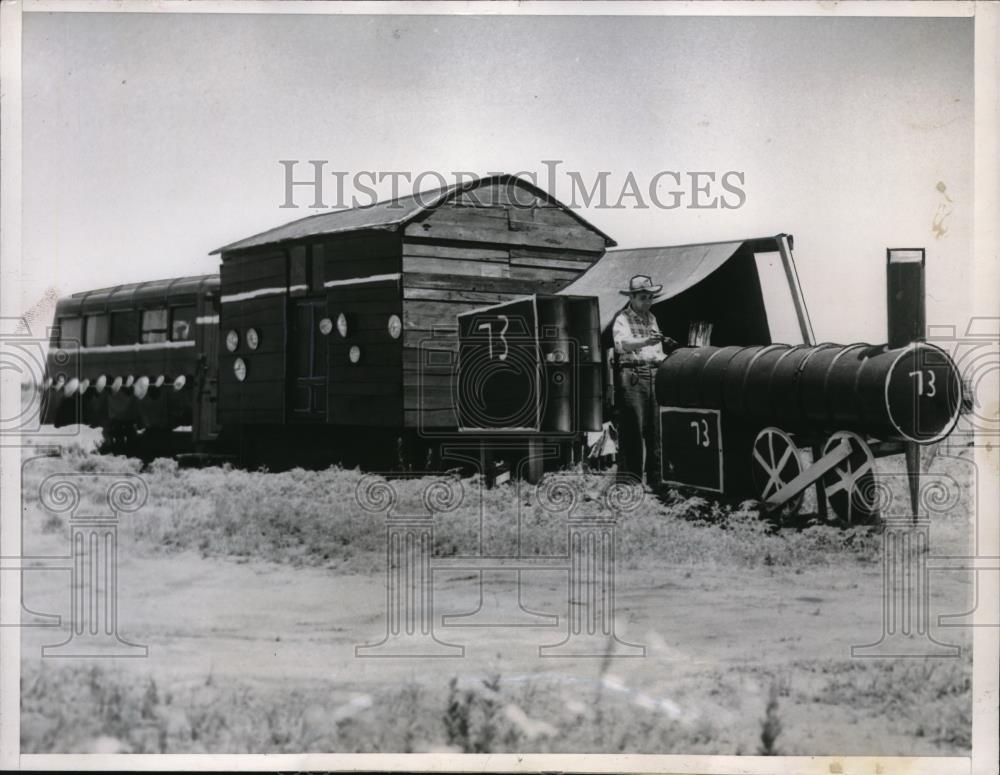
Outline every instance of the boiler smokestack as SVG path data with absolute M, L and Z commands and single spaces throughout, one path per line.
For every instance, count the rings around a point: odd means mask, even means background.
M 888 347 L 892 349 L 904 347 L 911 343 L 925 338 L 926 324 L 925 295 L 925 276 L 924 272 L 925 252 L 924 248 L 906 249 L 891 249 L 887 250 L 887 297 Z

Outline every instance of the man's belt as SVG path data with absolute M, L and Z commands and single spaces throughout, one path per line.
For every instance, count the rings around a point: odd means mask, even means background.
M 650 362 L 621 362 L 619 368 L 622 369 L 649 370 L 653 370 L 658 367 L 660 362 L 656 361 L 652 361 Z

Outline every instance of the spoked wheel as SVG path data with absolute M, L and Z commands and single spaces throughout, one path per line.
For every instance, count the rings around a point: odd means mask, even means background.
M 839 523 L 848 526 L 871 523 L 878 515 L 874 482 L 874 457 L 867 443 L 858 434 L 848 431 L 838 431 L 829 438 L 823 449 L 823 455 L 829 454 L 842 440 L 847 440 L 851 448 L 850 455 L 823 477 L 823 488 L 828 505 Z
M 757 436 L 753 445 L 752 464 L 752 473 L 755 489 L 761 501 L 765 501 L 798 476 L 802 471 L 802 464 L 798 449 L 790 435 L 778 428 L 770 427 L 762 430 Z M 782 516 L 793 516 L 798 513 L 804 498 L 804 491 L 776 507 L 775 511 Z

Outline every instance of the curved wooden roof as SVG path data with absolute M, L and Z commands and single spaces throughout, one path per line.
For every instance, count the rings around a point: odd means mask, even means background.
M 563 209 L 584 226 L 603 237 L 607 246 L 617 245 L 614 240 L 541 189 L 520 177 L 508 174 L 482 178 L 458 185 L 420 192 L 367 206 L 322 213 L 297 220 L 232 243 L 211 252 L 216 254 L 319 236 L 371 230 L 397 231 L 427 212 L 445 203 L 461 193 L 496 184 L 512 184 L 526 189 L 534 195 Z
M 210 274 L 166 279 L 121 285 L 81 292 L 58 299 L 56 310 L 57 317 L 81 314 L 94 314 L 136 308 L 151 308 L 194 303 L 201 295 L 218 295 L 220 282 L 218 274 Z

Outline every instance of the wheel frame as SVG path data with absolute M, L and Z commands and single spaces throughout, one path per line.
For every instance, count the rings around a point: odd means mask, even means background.
M 837 517 L 829 520 L 849 527 L 859 524 L 869 524 L 878 517 L 877 505 L 874 501 L 874 485 L 876 474 L 874 470 L 875 457 L 866 440 L 856 432 L 843 430 L 833 433 L 827 440 L 821 452 L 825 455 L 845 438 L 851 442 L 851 455 L 822 477 L 822 496 L 826 501 L 828 511 Z M 863 492 L 872 493 L 872 503 L 865 503 Z M 841 497 L 848 488 L 851 492 L 847 498 Z
M 768 426 L 759 431 L 753 442 L 751 458 L 751 476 L 756 494 L 762 502 L 798 476 L 804 470 L 800 448 L 790 434 L 775 426 Z M 776 509 L 783 516 L 794 516 L 801 510 L 805 495 L 804 490 Z M 778 440 L 786 446 L 776 454 L 774 440 Z M 782 474 L 794 460 L 793 470 L 790 475 Z M 764 451 L 760 450 L 759 446 L 764 439 L 768 439 Z M 761 481 L 762 477 L 767 479 L 762 486 Z

